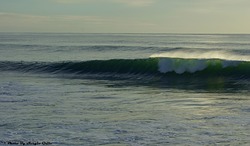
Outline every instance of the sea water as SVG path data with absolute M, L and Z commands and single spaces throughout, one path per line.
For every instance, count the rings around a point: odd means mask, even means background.
M 250 35 L 194 34 L 94 34 L 18 33 L 0 33 L 0 145 L 7 145 L 62 145 L 66 146 L 81 145 L 130 145 L 134 146 L 145 145 L 250 145 L 250 127 Z

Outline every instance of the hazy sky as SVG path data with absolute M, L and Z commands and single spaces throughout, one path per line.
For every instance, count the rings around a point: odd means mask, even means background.
M 0 32 L 58 32 L 101 33 L 144 33 L 142 32 L 149 33 L 250 33 L 250 0 L 0 0 Z

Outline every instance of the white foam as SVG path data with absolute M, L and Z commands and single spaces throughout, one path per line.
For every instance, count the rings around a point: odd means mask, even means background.
M 199 71 L 203 70 L 208 66 L 207 59 L 220 59 L 222 64 L 221 63 L 222 67 L 223 68 L 231 66 L 237 66 L 240 62 L 241 61 L 250 61 L 250 56 L 248 55 L 237 54 L 235 53 L 223 50 L 206 50 L 186 49 L 180 49 L 176 50 L 172 50 L 168 52 L 150 55 L 152 56 L 149 57 L 154 58 L 160 58 L 159 63 L 158 62 L 159 69 L 158 69 L 161 73 L 174 72 L 181 74 L 185 72 L 193 73 Z M 211 66 L 211 61 L 210 64 Z
M 162 73 L 173 72 L 173 71 L 179 74 L 181 74 L 185 72 L 193 73 L 197 71 L 200 71 L 206 68 L 207 66 L 206 61 L 204 60 L 185 60 L 187 61 L 179 60 L 175 60 L 167 58 L 161 58 L 159 61 L 158 65 L 159 67 L 159 71 Z

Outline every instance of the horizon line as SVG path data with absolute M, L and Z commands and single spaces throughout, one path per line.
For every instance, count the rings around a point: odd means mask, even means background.
M 0 31 L 0 33 L 32 33 L 36 34 L 34 33 L 41 34 L 168 34 L 191 35 L 250 35 L 250 33 L 219 33 L 221 32 L 216 33 L 214 32 L 210 33 L 206 32 L 202 33 L 198 32 L 197 33 L 193 32 L 182 32 L 184 33 L 178 32 L 30 32 L 26 31 L 28 32 L 22 31 L 24 32 L 18 31 L 14 32 L 10 31 L 11 32 L 5 31 Z

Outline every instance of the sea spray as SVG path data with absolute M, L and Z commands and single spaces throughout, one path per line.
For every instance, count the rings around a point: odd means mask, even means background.
M 235 51 L 229 50 L 214 50 L 200 49 L 182 48 L 175 48 L 164 52 L 158 53 L 157 53 L 150 55 L 150 58 L 172 58 L 191 59 L 217 59 L 235 61 L 250 61 L 250 57 L 247 52 L 247 54 L 236 53 Z

